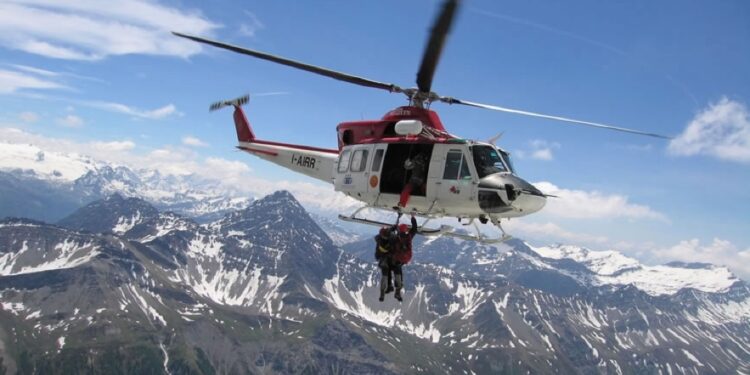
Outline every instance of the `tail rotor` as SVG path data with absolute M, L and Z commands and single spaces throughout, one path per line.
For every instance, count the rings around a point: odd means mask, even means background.
M 232 106 L 239 107 L 249 102 L 249 94 L 245 94 L 245 95 L 234 99 L 221 101 L 216 102 L 210 105 L 209 111 L 215 111 L 228 106 Z

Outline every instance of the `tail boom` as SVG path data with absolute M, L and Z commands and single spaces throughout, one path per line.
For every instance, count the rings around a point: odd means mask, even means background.
M 240 142 L 237 147 L 242 150 L 249 153 L 295 172 L 304 174 L 328 183 L 333 183 L 333 173 L 334 163 L 338 156 L 338 150 L 317 148 L 300 145 L 287 144 L 260 140 L 254 140 L 250 142 Z
M 251 126 L 240 106 L 248 102 L 248 97 L 244 96 L 236 99 L 214 103 L 211 107 L 211 111 L 230 105 L 234 107 L 233 117 L 239 144 L 237 148 L 271 162 L 296 172 L 301 173 L 328 183 L 333 183 L 333 173 L 334 163 L 340 152 L 336 149 L 330 149 L 260 140 L 256 138 Z

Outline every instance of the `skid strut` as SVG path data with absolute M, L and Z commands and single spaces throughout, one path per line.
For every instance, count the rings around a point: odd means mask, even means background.
M 478 226 L 474 220 L 470 220 L 467 225 L 472 225 L 477 234 L 462 233 L 456 232 L 454 228 L 448 225 L 442 225 L 438 228 L 430 228 L 425 226 L 434 218 L 425 215 L 415 214 L 426 219 L 418 228 L 416 233 L 427 236 L 448 236 L 461 239 L 475 241 L 488 244 L 503 242 L 511 238 L 503 229 L 499 220 L 493 222 L 500 230 L 502 235 L 496 238 L 488 237 L 481 233 Z M 339 219 L 345 221 L 380 227 L 389 227 L 393 225 L 392 223 L 358 217 L 357 216 L 362 210 L 372 207 L 365 206 L 357 209 L 350 215 L 345 215 L 339 214 Z

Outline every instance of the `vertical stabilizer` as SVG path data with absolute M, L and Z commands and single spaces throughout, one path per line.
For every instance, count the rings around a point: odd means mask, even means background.
M 235 99 L 216 102 L 211 105 L 209 109 L 210 111 L 214 111 L 230 105 L 235 108 L 233 115 L 238 139 L 239 142 L 251 142 L 255 140 L 255 137 L 251 127 L 241 107 L 243 105 L 249 102 L 249 95 L 245 95 Z
M 250 125 L 243 111 L 240 106 L 235 106 L 234 115 L 234 120 L 237 134 L 238 142 L 252 142 L 255 138 L 254 134 Z

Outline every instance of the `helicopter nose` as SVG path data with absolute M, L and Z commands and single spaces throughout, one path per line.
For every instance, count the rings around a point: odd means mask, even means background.
M 542 209 L 546 203 L 546 196 L 532 184 L 517 176 L 510 174 L 497 173 L 485 177 L 479 181 L 479 199 L 480 207 L 485 211 L 489 213 L 509 213 L 514 212 L 517 214 L 511 216 L 524 216 L 538 211 Z

